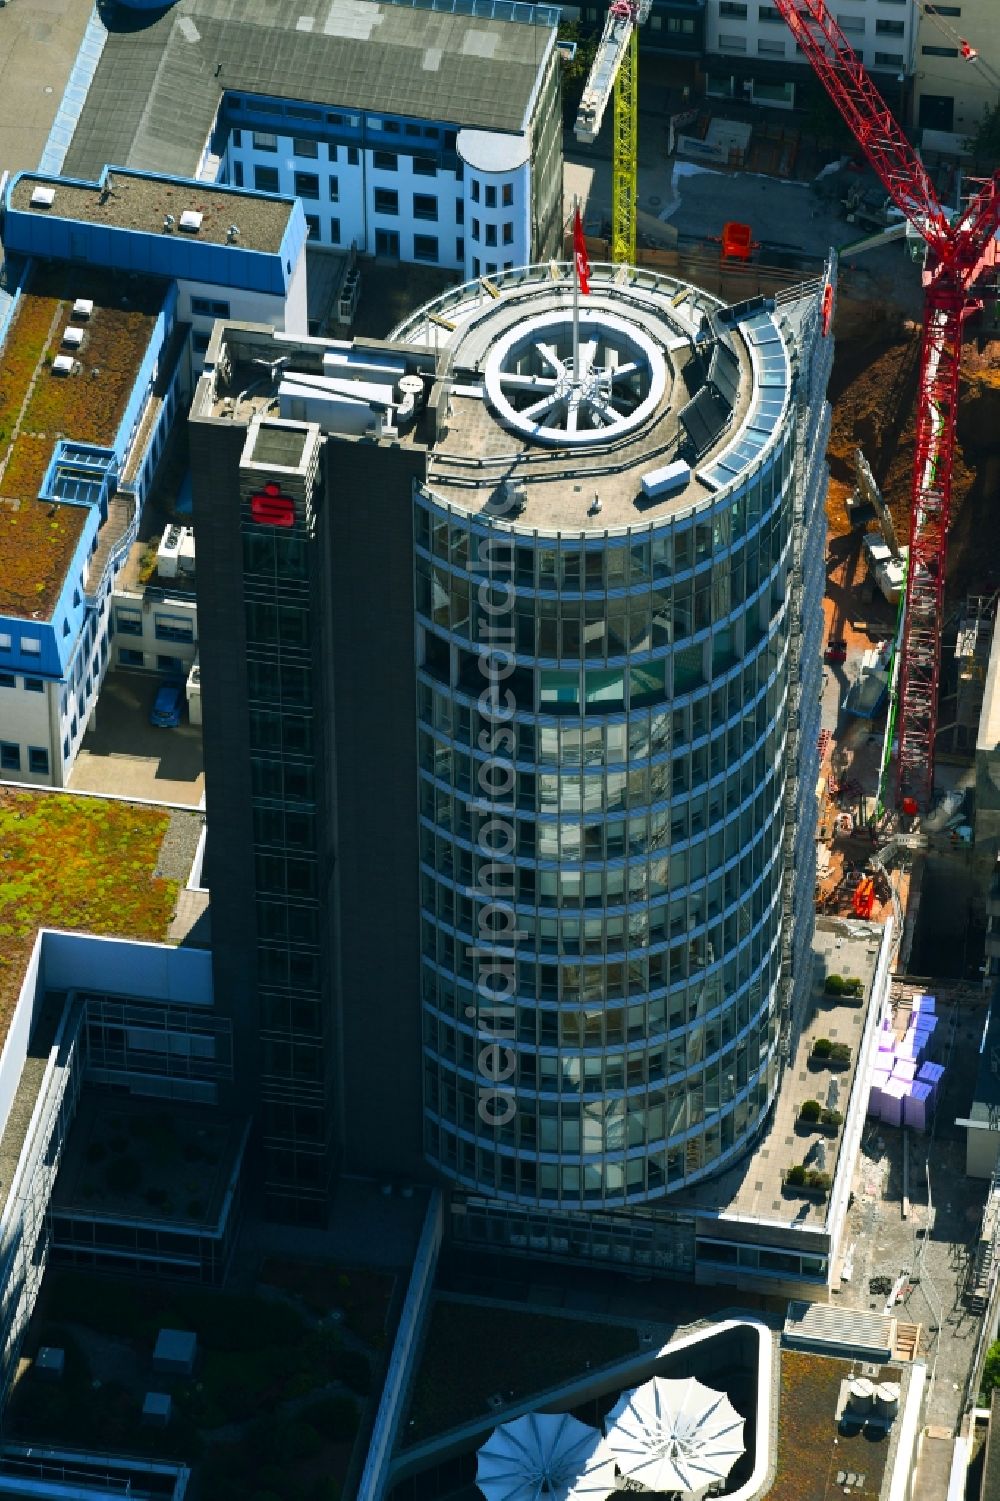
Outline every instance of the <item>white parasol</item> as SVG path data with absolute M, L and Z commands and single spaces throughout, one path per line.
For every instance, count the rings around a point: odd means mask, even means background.
M 652 1491 L 698 1496 L 708 1487 L 725 1479 L 745 1448 L 743 1440 L 744 1422 L 725 1394 L 710 1389 L 696 1379 L 672 1380 L 655 1377 L 640 1387 L 624 1394 L 604 1422 L 608 1445 L 623 1476 Z
M 600 1432 L 565 1414 L 530 1414 L 499 1426 L 478 1452 L 477 1484 L 487 1501 L 542 1501 L 542 1497 L 556 1501 L 602 1501 L 615 1490 L 615 1463 Z

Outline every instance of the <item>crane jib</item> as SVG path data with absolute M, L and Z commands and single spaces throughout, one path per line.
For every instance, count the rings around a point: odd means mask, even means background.
M 996 237 L 1000 221 L 1000 171 L 993 175 L 953 224 L 942 206 L 925 167 L 875 87 L 824 0 L 772 0 L 894 203 L 927 243 L 924 275 L 925 309 L 911 494 L 909 544 L 899 680 L 898 719 L 897 803 L 927 811 L 932 800 L 948 522 L 950 518 L 952 479 L 963 320 L 979 304 L 974 287 L 984 271 L 997 265 Z

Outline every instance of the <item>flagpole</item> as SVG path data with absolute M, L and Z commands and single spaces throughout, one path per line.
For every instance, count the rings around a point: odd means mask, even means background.
M 579 259 L 576 249 L 576 238 L 574 232 L 574 245 L 573 262 L 574 268 L 573 291 L 573 381 L 574 387 L 578 387 L 580 382 L 580 349 L 579 330 L 580 298 L 579 278 Z M 573 203 L 573 221 L 575 230 L 577 215 L 579 211 L 579 196 L 574 194 Z

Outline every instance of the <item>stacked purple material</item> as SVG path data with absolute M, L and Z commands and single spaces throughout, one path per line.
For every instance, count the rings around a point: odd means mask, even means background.
M 931 1085 L 915 1081 L 909 1088 L 909 1092 L 903 1101 L 903 1123 L 921 1132 L 925 1131 L 933 1106 L 932 1096 L 933 1092 Z
M 867 1113 L 870 1116 L 880 1117 L 884 1089 L 889 1080 L 889 1073 L 885 1070 L 876 1068 L 872 1076 Z
M 896 1059 L 913 1059 L 919 1061 L 926 1045 L 925 1038 L 911 1029 L 906 1034 L 902 1041 L 897 1044 L 894 1051 Z
M 910 1087 L 905 1081 L 890 1078 L 882 1092 L 881 1121 L 886 1124 L 897 1126 L 901 1124 L 903 1100 Z
M 872 1073 L 867 1112 L 888 1125 L 904 1125 L 924 1132 L 936 1105 L 938 1092 L 944 1073 L 944 1066 L 924 1060 L 931 1046 L 938 1021 L 935 996 L 927 994 L 914 996 L 906 1034 L 898 1040 L 889 1021 L 882 1020 L 877 1041 L 878 1049 Z

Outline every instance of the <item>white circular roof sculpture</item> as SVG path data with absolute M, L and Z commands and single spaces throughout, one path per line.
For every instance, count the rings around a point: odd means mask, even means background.
M 604 1421 L 608 1445 L 623 1476 L 651 1491 L 679 1494 L 685 1498 L 702 1496 L 707 1488 L 724 1480 L 744 1450 L 744 1423 L 727 1396 L 704 1385 L 696 1379 L 672 1380 L 655 1377 L 640 1387 L 623 1395 Z
M 487 358 L 484 374 L 488 402 L 503 423 L 526 439 L 554 446 L 579 447 L 616 440 L 655 413 L 666 391 L 667 369 L 663 352 L 640 328 L 601 307 L 580 311 L 578 359 L 574 357 L 572 319 L 568 311 L 554 310 L 522 322 L 493 345 Z
M 508 134 L 464 128 L 457 133 L 456 150 L 461 160 L 473 170 L 486 173 L 509 173 L 517 170 L 529 160 L 531 153 L 531 144 L 527 134 Z
M 478 1452 L 477 1485 L 487 1501 L 583 1501 L 604 1501 L 616 1488 L 615 1462 L 600 1431 L 564 1414 L 530 1414 L 498 1427 Z

